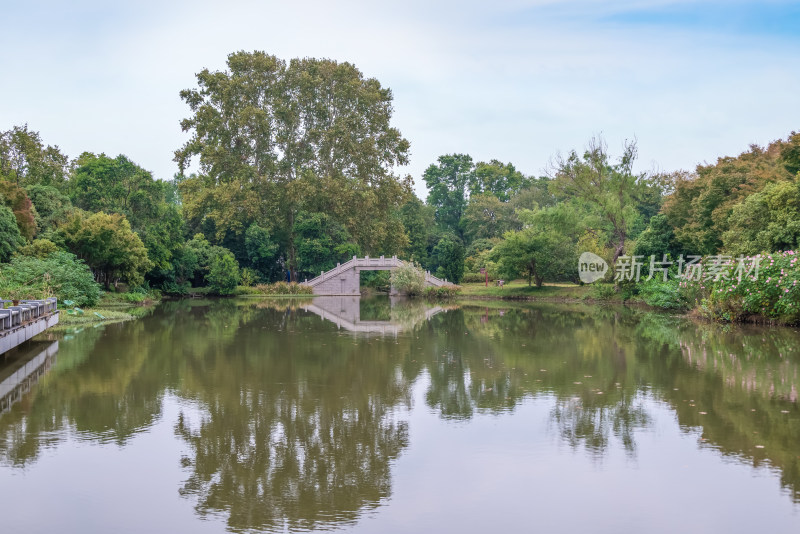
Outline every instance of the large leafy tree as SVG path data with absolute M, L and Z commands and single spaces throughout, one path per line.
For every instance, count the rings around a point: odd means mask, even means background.
M 293 230 L 294 239 L 298 257 L 298 266 L 300 275 L 311 278 L 317 275 L 322 271 L 330 270 L 339 262 L 343 262 L 360 253 L 358 245 L 352 242 L 352 238 L 345 228 L 327 215 L 323 213 L 314 213 L 300 212 L 295 223 Z
M 160 274 L 173 270 L 172 261 L 183 244 L 184 223 L 174 195 L 172 183 L 154 179 L 152 174 L 123 155 L 111 158 L 103 154 L 97 155 L 86 152 L 76 160 L 76 169 L 69 183 L 70 198 L 77 207 L 92 212 L 116 213 L 125 216 L 131 227 L 139 236 L 147 249 L 148 257 L 155 270 L 151 275 L 160 282 Z
M 467 207 L 470 188 L 474 181 L 474 165 L 471 156 L 464 154 L 441 155 L 435 164 L 430 165 L 424 173 L 423 178 L 429 191 L 427 203 L 435 208 L 435 221 L 460 237 L 464 236 L 460 225 L 461 219 Z
M 23 188 L 12 182 L 4 180 L 0 180 L 0 202 L 11 209 L 16 219 L 21 235 L 28 241 L 32 240 L 36 232 L 37 228 L 35 218 L 35 210 L 30 199 Z
M 140 227 L 160 218 L 159 206 L 164 200 L 168 183 L 153 179 L 152 174 L 136 164 L 124 155 L 120 155 L 115 158 L 110 158 L 104 154 L 97 155 L 85 152 L 76 161 L 76 169 L 69 183 L 70 196 L 75 206 L 90 212 L 104 211 L 110 213 L 119 213 L 125 215 L 134 227 Z
M 276 261 L 279 250 L 279 246 L 270 235 L 268 231 L 257 224 L 253 223 L 248 227 L 245 237 L 245 243 L 246 251 L 250 266 L 257 271 L 263 276 L 269 278 L 277 265 Z
M 35 184 L 25 188 L 28 195 L 35 209 L 34 214 L 38 233 L 47 235 L 57 227 L 57 225 L 67 220 L 73 209 L 70 199 L 58 189 L 53 186 Z
M 490 254 L 491 259 L 497 263 L 498 274 L 511 279 L 523 276 L 527 278 L 530 286 L 532 281 L 540 288 L 544 281 L 560 281 L 575 279 L 578 255 L 577 248 L 578 239 L 584 231 L 579 212 L 565 204 L 556 206 L 535 211 L 524 210 L 519 214 L 525 226 L 522 230 L 507 232 L 503 240 L 494 247 Z
M 182 180 L 181 187 L 185 213 L 193 230 L 206 230 L 211 238 L 221 242 L 229 232 L 241 236 L 253 221 L 280 238 L 291 270 L 297 270 L 298 260 L 293 231 L 300 210 L 323 211 L 342 223 L 366 252 L 397 252 L 406 245 L 401 221 L 391 215 L 410 193 L 410 179 L 398 179 L 392 172 L 395 166 L 407 163 L 409 144 L 391 124 L 393 94 L 373 78 L 366 78 L 354 65 L 325 59 L 293 59 L 289 63 L 262 52 L 237 52 L 228 57 L 227 70 L 214 72 L 205 69 L 197 75 L 198 87 L 180 92 L 193 114 L 180 124 L 192 137 L 175 155 L 183 174 L 196 156 L 199 160 L 199 173 Z
M 217 293 L 221 295 L 228 295 L 233 294 L 240 280 L 240 275 L 239 266 L 233 254 L 229 252 L 225 252 L 215 256 L 212 260 L 207 278 L 210 288 Z
M 519 222 L 516 217 L 514 207 L 509 203 L 500 201 L 496 196 L 489 194 L 480 194 L 471 197 L 462 219 L 461 224 L 466 238 L 469 243 L 477 239 L 488 239 L 501 237 L 505 232 L 519 227 Z
M 29 130 L 27 125 L 13 127 L 11 130 L 0 132 L 0 176 L 20 186 L 26 186 L 35 184 L 48 185 L 59 187 L 63 186 L 68 175 L 69 163 L 68 157 L 61 153 L 57 146 L 45 146 L 37 132 Z
M 107 287 L 118 281 L 123 281 L 135 286 L 142 283 L 144 274 L 153 266 L 148 258 L 146 248 L 137 234 L 133 232 L 129 223 L 125 217 L 119 214 L 95 213 L 91 215 L 79 212 L 74 215 L 69 223 L 59 229 L 59 235 L 68 248 L 87 263 L 92 270 L 96 280 Z
M 457 284 L 461 281 L 464 272 L 465 256 L 465 249 L 461 242 L 456 238 L 452 236 L 446 235 L 436 244 L 431 253 L 431 262 L 434 267 L 437 276 Z
M 473 180 L 470 186 L 470 195 L 490 194 L 503 202 L 507 202 L 522 190 L 532 184 L 532 180 L 520 172 L 510 163 L 505 164 L 497 160 L 492 160 L 488 162 L 478 162 L 475 167 Z

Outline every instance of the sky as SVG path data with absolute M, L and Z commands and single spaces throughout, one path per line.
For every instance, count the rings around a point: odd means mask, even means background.
M 396 171 L 414 177 L 418 195 L 426 195 L 421 173 L 442 154 L 469 153 L 475 161 L 502 160 L 533 176 L 546 173 L 555 154 L 583 149 L 592 136 L 603 135 L 613 156 L 621 154 L 625 140 L 637 139 L 640 171 L 692 170 L 698 163 L 713 163 L 720 156 L 740 154 L 753 143 L 763 145 L 800 129 L 800 2 L 776 1 L 585 0 L 431 1 L 380 2 L 376 1 L 145 1 L 135 2 L 0 0 L 0 131 L 23 123 L 73 158 L 86 151 L 126 155 L 159 178 L 171 178 L 177 170 L 172 155 L 188 138 L 178 124 L 189 112 L 178 91 L 196 86 L 195 74 L 203 69 L 222 70 L 229 52 L 262 50 L 287 60 L 296 57 L 324 57 L 353 63 L 368 77 L 374 77 L 394 92 L 394 124 L 411 143 L 410 164 Z

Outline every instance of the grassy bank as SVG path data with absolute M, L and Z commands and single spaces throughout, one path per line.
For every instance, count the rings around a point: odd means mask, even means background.
M 462 285 L 461 297 L 470 298 L 504 299 L 519 300 L 580 301 L 592 298 L 592 286 L 581 286 L 567 283 L 561 284 L 546 284 L 538 288 L 534 285 L 529 287 L 526 280 L 516 280 L 506 283 L 502 288 L 491 284 L 487 287 L 482 283 L 467 283 Z
M 150 312 L 155 304 L 161 302 L 161 296 L 156 293 L 108 293 L 103 294 L 96 306 L 81 308 L 82 313 L 61 307 L 58 328 L 62 329 L 119 322 L 136 319 Z

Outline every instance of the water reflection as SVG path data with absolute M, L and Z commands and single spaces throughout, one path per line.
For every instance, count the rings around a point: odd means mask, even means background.
M 413 330 L 416 326 L 446 309 L 444 305 L 430 305 L 423 300 L 391 296 L 387 298 L 376 297 L 366 298 L 347 296 L 320 296 L 313 299 L 304 309 L 311 312 L 345 330 L 356 333 L 391 335 L 397 336 L 400 332 Z
M 94 443 L 113 442 L 125 448 L 163 417 L 165 394 L 180 399 L 182 408 L 172 424 L 175 438 L 185 446 L 180 494 L 192 501 L 199 516 L 224 514 L 230 530 L 310 529 L 350 523 L 391 496 L 395 461 L 413 442 L 408 416 L 415 383 L 425 386 L 424 403 L 447 424 L 451 420 L 470 421 L 482 415 L 507 414 L 532 398 L 549 402 L 549 431 L 571 448 L 599 459 L 618 446 L 630 457 L 638 454 L 637 432 L 652 428 L 654 406 L 669 406 L 686 435 L 700 434 L 700 446 L 740 462 L 779 469 L 781 482 L 796 502 L 800 500 L 798 384 L 800 335 L 791 329 L 721 328 L 666 315 L 616 308 L 550 305 L 430 306 L 420 301 L 316 299 L 170 302 L 140 321 L 87 330 L 61 343 L 57 366 L 0 420 L 0 469 L 26 465 L 36 460 L 44 447 L 59 445 L 70 432 Z
M 42 342 L 26 343 L 19 348 L 3 355 L 3 359 L 0 363 L 0 414 L 10 411 L 12 405 L 20 401 L 41 378 L 48 372 L 55 361 L 58 350 L 58 341 L 52 342 Z

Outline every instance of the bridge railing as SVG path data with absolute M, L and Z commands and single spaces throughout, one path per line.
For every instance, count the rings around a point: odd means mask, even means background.
M 322 283 L 325 281 L 335 277 L 341 273 L 350 269 L 361 267 L 362 268 L 375 268 L 398 267 L 402 265 L 403 261 L 394 256 L 387 258 L 383 256 L 376 258 L 371 258 L 368 256 L 361 258 L 355 257 L 342 264 L 337 264 L 337 266 L 328 271 L 324 271 L 318 276 L 310 280 L 306 280 L 304 284 L 309 285 L 313 287 Z
M 425 281 L 430 284 L 439 287 L 450 284 L 446 279 L 441 279 L 433 275 L 429 271 L 425 271 Z
M 13 305 L 6 308 L 5 306 L 13 301 L 0 299 L 0 332 L 14 328 L 45 315 L 52 313 L 57 309 L 57 298 L 48 298 L 41 300 L 26 300 L 20 301 L 18 305 Z

